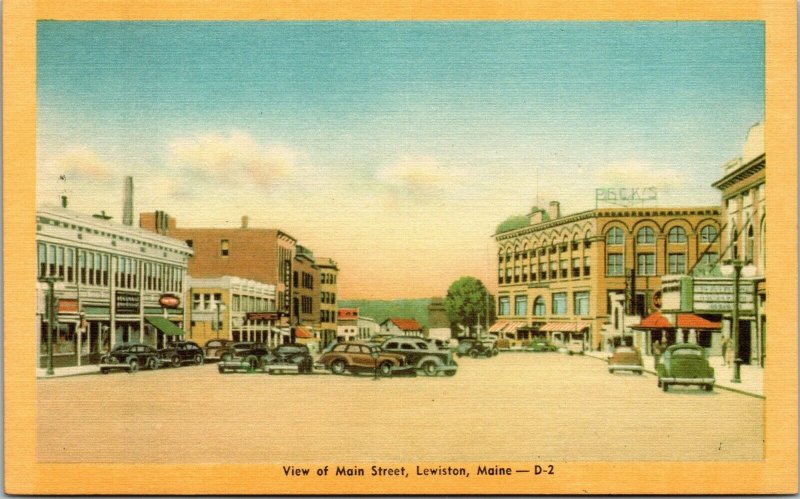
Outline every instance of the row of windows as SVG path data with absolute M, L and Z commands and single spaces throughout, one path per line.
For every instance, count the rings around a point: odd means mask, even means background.
M 688 242 L 686 230 L 682 227 L 678 226 L 669 230 L 667 236 L 667 242 L 675 244 L 680 244 Z M 636 240 L 637 244 L 655 244 L 655 232 L 653 228 L 649 227 L 643 227 L 636 233 Z M 622 229 L 617 227 L 613 227 L 608 232 L 606 238 L 607 245 L 620 245 L 624 244 L 624 233 Z M 716 241 L 718 234 L 716 227 L 712 226 L 704 226 L 700 232 L 700 239 L 701 243 L 712 243 Z
M 301 296 L 301 312 L 305 314 L 311 314 L 313 311 L 313 301 L 311 297 L 305 296 Z
M 328 273 L 321 273 L 321 284 L 336 284 L 337 280 L 337 276 L 336 274 Z
M 525 259 L 529 256 L 533 258 L 537 255 L 542 256 L 549 254 L 554 254 L 558 252 L 566 253 L 568 247 L 566 242 L 564 242 L 559 245 L 554 245 L 537 249 L 531 249 L 529 252 L 526 248 L 521 252 L 514 253 L 514 260 Z M 512 253 L 509 248 L 504 256 L 502 253 L 502 249 L 499 257 L 499 262 L 510 261 Z M 580 247 L 580 242 L 576 240 L 571 243 L 571 251 L 577 251 Z M 584 248 L 591 248 L 591 242 L 587 239 L 583 243 Z
M 636 271 L 637 275 L 646 276 L 652 276 L 656 275 L 656 262 L 655 253 L 638 253 L 636 261 Z M 687 272 L 686 257 L 685 253 L 669 253 L 667 256 L 667 268 L 666 270 L 668 274 L 682 274 Z M 607 262 L 606 275 L 611 276 L 620 276 L 624 275 L 624 265 L 623 261 L 624 257 L 622 253 L 613 253 L 607 255 Z M 718 254 L 714 252 L 708 252 L 701 256 L 698 266 L 702 268 L 709 268 L 714 266 L 719 258 Z
M 77 283 L 94 286 L 108 286 L 111 272 L 113 272 L 115 287 L 125 289 L 139 289 L 172 292 L 182 292 L 184 269 L 174 266 L 150 262 L 145 262 L 129 257 L 114 256 L 103 253 L 76 249 L 53 244 L 37 243 L 38 277 L 58 277 L 69 283 Z
M 306 289 L 313 289 L 314 285 L 314 280 L 313 275 L 306 272 L 302 272 L 300 276 L 296 270 L 293 274 L 293 285 L 296 289 L 300 285 Z
M 573 315 L 580 316 L 588 316 L 590 312 L 589 291 L 578 291 L 573 293 Z M 564 292 L 553 293 L 551 297 L 551 315 L 557 316 L 566 315 L 568 310 L 567 297 L 568 293 Z M 527 295 L 518 295 L 514 297 L 514 316 L 526 316 L 528 312 L 528 299 Z M 511 297 L 503 296 L 499 298 L 498 311 L 498 316 L 510 316 Z M 544 296 L 538 296 L 533 303 L 533 316 L 542 316 L 546 315 L 546 304 Z
M 336 304 L 336 293 L 326 292 L 322 291 L 324 292 L 321 292 L 321 303 L 328 304 Z
M 500 268 L 498 274 L 498 283 L 503 284 L 525 282 L 531 281 L 532 282 L 576 278 L 589 276 L 591 272 L 590 257 L 572 258 L 570 268 L 568 259 L 557 261 L 544 262 L 537 264 L 533 263 L 528 267 L 527 265 L 523 266 L 515 265 L 512 272 L 512 268 L 508 267 L 504 269 Z
M 320 312 L 320 318 L 321 322 L 336 323 L 337 315 L 335 310 L 330 310 L 322 309 Z

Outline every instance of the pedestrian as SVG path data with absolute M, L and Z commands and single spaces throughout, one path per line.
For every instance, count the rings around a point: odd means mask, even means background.
M 660 343 L 657 339 L 653 344 L 652 349 L 654 360 L 654 369 L 657 368 L 661 354 L 663 353 L 662 343 L 663 341 L 663 337 Z
M 727 366 L 732 366 L 734 361 L 734 346 L 731 338 L 727 338 L 728 344 L 726 350 L 725 357 L 725 361 Z
M 727 351 L 729 347 L 729 338 L 725 337 L 722 342 L 721 349 L 722 354 L 723 366 L 727 366 Z

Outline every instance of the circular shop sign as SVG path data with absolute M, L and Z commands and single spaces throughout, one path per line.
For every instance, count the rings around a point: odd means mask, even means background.
M 180 303 L 180 299 L 176 295 L 170 294 L 165 294 L 160 296 L 159 303 L 163 308 L 177 308 Z

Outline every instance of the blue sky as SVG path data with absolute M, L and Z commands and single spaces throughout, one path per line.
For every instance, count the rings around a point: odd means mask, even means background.
M 242 214 L 249 214 L 253 225 L 283 228 L 320 254 L 341 262 L 344 298 L 442 295 L 450 281 L 469 273 L 493 281 L 491 233 L 509 215 L 526 213 L 536 201 L 536 172 L 540 205 L 557 198 L 567 213 L 593 208 L 594 187 L 659 185 L 659 205 L 719 204 L 719 194 L 709 185 L 721 176 L 721 164 L 740 155 L 747 129 L 764 118 L 764 30 L 762 22 L 661 22 L 637 23 L 550 22 L 39 22 L 37 56 L 39 202 L 54 202 L 65 192 L 76 209 L 121 214 L 122 175 L 134 175 L 137 211 L 164 209 L 185 226 L 235 226 Z M 385 269 L 411 276 L 416 286 L 398 285 Z M 463 258 L 453 258 L 453 247 L 463 248 Z

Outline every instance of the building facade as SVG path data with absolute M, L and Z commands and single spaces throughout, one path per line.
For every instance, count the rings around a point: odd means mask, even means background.
M 295 256 L 296 240 L 281 230 L 271 229 L 249 228 L 248 217 L 242 217 L 241 227 L 235 229 L 221 228 L 177 228 L 176 220 L 163 212 L 140 213 L 140 227 L 161 234 L 184 241 L 195 253 L 189 261 L 189 274 L 196 278 L 235 276 L 266 284 L 273 284 L 276 288 L 276 310 L 288 315 L 291 311 L 293 263 Z
M 380 326 L 377 321 L 372 318 L 359 315 L 357 323 L 358 333 L 358 339 L 367 340 L 379 334 L 380 334 Z
M 434 339 L 438 339 L 444 341 L 451 339 L 452 335 L 451 325 L 446 311 L 443 298 L 439 297 L 433 297 L 428 307 L 428 314 L 427 337 Z
M 225 276 L 217 278 L 201 278 L 189 277 L 188 282 L 191 304 L 188 313 L 189 326 L 188 337 L 202 346 L 209 339 L 222 338 L 237 341 L 261 342 L 271 346 L 287 342 L 290 335 L 289 327 L 280 327 L 281 314 L 276 311 L 276 298 L 275 285 L 231 276 Z
M 381 330 L 381 334 L 395 335 L 400 336 L 411 336 L 424 337 L 423 330 L 423 326 L 414 319 L 402 318 L 389 318 L 380 323 Z
M 338 310 L 337 331 L 337 342 L 352 341 L 358 340 L 359 332 L 359 308 L 341 308 Z
M 684 273 L 698 262 L 704 265 L 719 260 L 720 209 L 716 206 L 675 208 L 638 207 L 634 208 L 601 208 L 562 217 L 559 202 L 551 202 L 548 210 L 534 208 L 528 216 L 528 225 L 494 234 L 498 249 L 498 274 L 497 323 L 489 330 L 514 344 L 542 335 L 557 343 L 578 339 L 588 348 L 596 349 L 628 332 L 630 328 L 656 308 L 654 301 L 663 275 Z
M 293 268 L 292 293 L 292 308 L 290 322 L 294 325 L 302 325 L 311 330 L 312 334 L 316 337 L 320 328 L 320 273 L 315 261 L 314 253 L 305 247 L 297 244 Z
M 49 320 L 48 301 L 49 287 L 43 280 L 54 279 L 54 305 L 55 319 L 52 330 L 53 365 L 57 367 L 98 364 L 101 355 L 119 343 L 139 342 L 162 348 L 170 337 L 180 337 L 185 323 L 185 296 L 188 261 L 193 252 L 183 241 L 113 222 L 104 216 L 88 216 L 60 207 L 41 207 L 36 213 L 37 268 L 37 313 L 39 366 L 45 366 L 48 343 L 47 325 Z
M 338 267 L 335 261 L 330 258 L 320 257 L 316 257 L 316 263 L 319 271 L 320 281 L 319 287 L 320 291 L 319 303 L 320 309 L 320 325 L 318 333 L 318 338 L 320 342 L 320 346 L 324 348 L 336 340 L 337 330 L 337 283 L 339 271 Z

